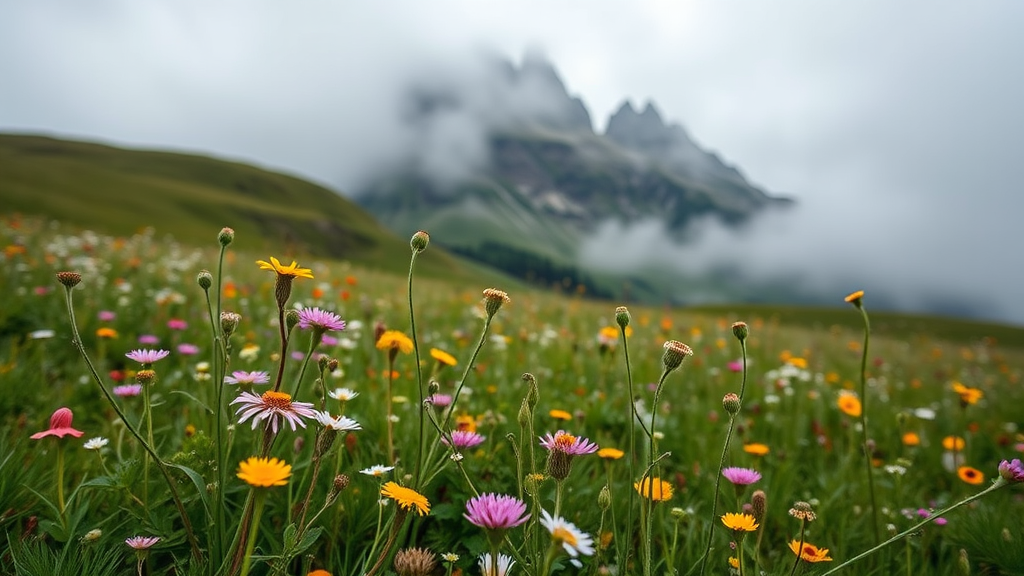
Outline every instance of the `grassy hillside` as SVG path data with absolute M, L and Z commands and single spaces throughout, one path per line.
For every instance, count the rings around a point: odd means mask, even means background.
M 214 241 L 211 231 L 227 225 L 235 229 L 245 248 L 282 256 L 307 255 L 347 260 L 397 272 L 405 271 L 408 260 L 408 239 L 395 236 L 361 208 L 331 190 L 301 179 L 234 162 L 187 154 L 124 149 L 104 145 L 31 135 L 0 134 L 0 201 L 4 213 L 18 213 L 55 219 L 63 223 L 117 235 L 129 235 L 148 225 L 189 245 L 206 245 Z M 429 250 L 420 261 L 424 275 L 467 276 L 482 272 L 439 250 Z

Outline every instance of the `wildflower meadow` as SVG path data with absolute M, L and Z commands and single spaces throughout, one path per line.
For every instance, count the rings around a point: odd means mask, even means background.
M 289 253 L 252 254 L 230 228 L 211 230 L 209 247 L 186 247 L 147 231 L 120 239 L 14 217 L 1 219 L 0 414 L 0 573 L 22 575 L 486 575 L 911 575 L 1024 574 L 1024 388 L 1024 351 L 980 335 L 970 343 L 951 342 L 920 334 L 905 338 L 880 337 L 871 332 L 871 295 L 852 287 L 835 299 L 863 329 L 787 326 L 767 317 L 725 317 L 666 307 L 626 306 L 528 289 L 417 277 L 416 257 L 432 247 L 426 231 L 411 237 L 407 278 Z

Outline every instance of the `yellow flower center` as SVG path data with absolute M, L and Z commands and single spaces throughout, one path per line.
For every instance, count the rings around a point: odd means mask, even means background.
M 576 437 L 567 433 L 563 433 L 556 436 L 554 440 L 555 447 L 560 449 L 565 450 L 574 445 L 576 441 Z
M 288 409 L 291 405 L 291 396 L 287 393 L 271 391 L 266 391 L 261 397 L 263 401 L 268 407 L 280 409 Z
M 575 548 L 577 544 L 577 539 L 573 533 L 563 527 L 559 526 L 552 531 L 552 537 L 556 540 L 566 543 Z

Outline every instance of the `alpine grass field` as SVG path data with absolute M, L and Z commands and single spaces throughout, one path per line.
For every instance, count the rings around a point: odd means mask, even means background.
M 1 220 L 0 394 L 0 567 L 15 575 L 456 574 L 804 574 L 887 575 L 1024 574 L 1024 451 L 1021 329 L 888 315 L 866 338 L 872 294 L 836 294 L 836 312 L 755 309 L 685 310 L 629 307 L 475 281 L 470 274 L 447 280 L 417 277 L 417 259 L 431 252 L 426 235 L 413 236 L 410 251 L 384 269 L 409 269 L 409 277 L 283 250 L 264 254 L 263 239 L 210 228 L 208 248 L 187 247 L 144 233 L 113 237 L 10 215 Z

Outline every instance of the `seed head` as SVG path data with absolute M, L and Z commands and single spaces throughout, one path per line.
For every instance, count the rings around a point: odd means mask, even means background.
M 204 290 L 209 290 L 213 283 L 213 278 L 211 273 L 207 270 L 201 270 L 198 274 L 196 280 L 198 285 Z
M 77 272 L 65 271 L 57 272 L 56 276 L 59 282 L 67 288 L 70 289 L 76 286 L 81 282 L 82 278 L 81 274 Z
M 222 312 L 220 318 L 221 326 L 225 337 L 230 337 L 236 330 L 241 319 L 239 314 L 232 312 Z
M 691 348 L 685 344 L 674 340 L 669 340 L 664 345 L 663 363 L 667 371 L 672 371 L 679 367 L 687 356 L 691 356 L 693 352 Z
M 810 522 L 815 520 L 816 516 L 810 504 L 802 501 L 797 501 L 789 511 L 789 514 L 794 517 L 803 521 Z
M 429 576 L 433 571 L 437 563 L 434 553 L 424 548 L 407 548 L 399 551 L 396 555 L 394 561 L 395 570 L 399 576 Z
M 485 308 L 488 318 L 493 317 L 496 312 L 500 309 L 503 304 L 510 303 L 510 298 L 506 292 L 493 288 L 488 288 L 483 291 L 483 296 L 485 300 Z

